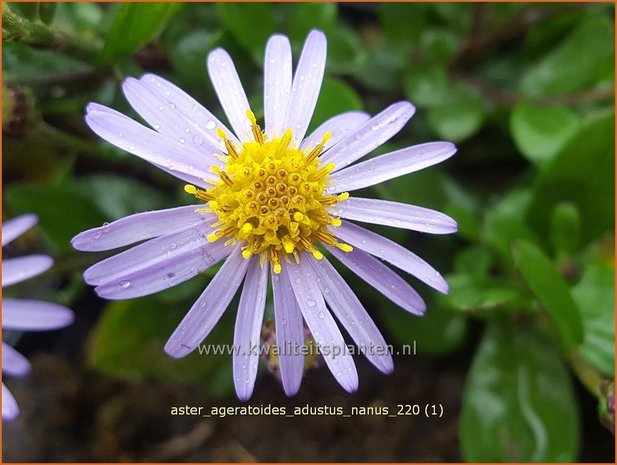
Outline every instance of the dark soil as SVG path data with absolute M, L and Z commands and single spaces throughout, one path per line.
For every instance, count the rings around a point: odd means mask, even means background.
M 457 426 L 461 393 L 465 371 L 463 367 L 447 370 L 440 364 L 418 357 L 398 362 L 394 375 L 384 376 L 363 361 L 359 365 L 361 387 L 358 393 L 349 395 L 340 389 L 325 368 L 314 371 L 305 378 L 299 394 L 291 399 L 286 398 L 276 380 L 266 372 L 259 376 L 254 396 L 248 404 L 240 403 L 234 398 L 212 401 L 194 387 L 149 382 L 129 385 L 110 381 L 93 373 L 86 373 L 59 359 L 47 355 L 35 357 L 33 373 L 23 380 L 11 380 L 10 385 L 22 408 L 22 416 L 18 421 L 3 425 L 4 462 L 175 461 L 192 462 L 383 461 L 460 462 L 457 438 Z M 426 403 L 443 405 L 443 417 L 405 416 L 394 418 L 378 415 L 344 417 L 340 415 L 303 415 L 292 418 L 269 415 L 255 416 L 241 415 L 222 418 L 206 418 L 199 416 L 171 416 L 171 406 L 204 406 L 203 413 L 209 413 L 212 406 L 260 406 L 285 407 L 288 414 L 296 407 L 341 407 L 344 414 L 350 414 L 352 406 L 388 408 L 390 414 L 397 413 L 397 404 L 420 404 L 423 410 Z
M 153 382 L 131 384 L 112 381 L 54 356 L 42 355 L 33 357 L 33 374 L 21 380 L 10 379 L 9 384 L 22 409 L 19 421 L 3 424 L 3 462 L 367 462 L 459 462 L 458 425 L 462 388 L 467 368 L 464 353 L 442 361 L 417 356 L 397 360 L 394 375 L 384 376 L 363 360 L 359 360 L 360 390 L 352 396 L 341 390 L 325 368 L 312 371 L 305 377 L 299 395 L 287 399 L 275 378 L 267 373 L 259 374 L 254 395 L 249 403 L 240 403 L 234 397 L 213 400 L 194 386 Z M 407 416 L 358 415 L 350 417 L 339 415 L 301 415 L 293 417 L 236 415 L 216 417 L 170 415 L 172 406 L 203 407 L 202 414 L 210 414 L 212 407 L 259 406 L 285 407 L 287 413 L 293 413 L 294 407 L 316 407 L 342 408 L 344 414 L 350 414 L 352 407 L 388 408 L 390 414 L 398 413 L 399 405 L 443 404 L 443 417 Z M 581 461 L 614 462 L 613 438 L 598 422 L 593 400 L 579 388 L 581 405 L 588 406 L 582 413 L 583 447 Z

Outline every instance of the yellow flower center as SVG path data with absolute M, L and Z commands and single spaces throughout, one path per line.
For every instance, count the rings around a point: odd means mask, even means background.
M 211 167 L 220 179 L 205 190 L 191 185 L 185 186 L 185 191 L 208 203 L 207 211 L 215 213 L 219 220 L 212 226 L 217 230 L 207 238 L 211 242 L 221 239 L 227 239 L 225 245 L 232 245 L 239 242 L 246 244 L 242 247 L 243 258 L 247 259 L 254 255 L 259 255 L 262 262 L 269 259 L 276 274 L 281 272 L 281 258 L 290 263 L 291 257 L 298 263 L 299 259 L 298 251 L 309 251 L 317 259 L 323 259 L 322 253 L 315 248 L 316 244 L 322 242 L 348 252 L 352 250 L 350 245 L 339 243 L 329 230 L 329 226 L 339 226 L 342 221 L 328 212 L 327 208 L 349 197 L 348 193 L 332 196 L 325 193 L 329 175 L 334 167 L 333 162 L 321 167 L 319 156 L 331 134 L 326 133 L 321 142 L 314 147 L 303 149 L 294 146 L 292 131 L 288 128 L 282 136 L 267 140 L 256 121 L 251 111 L 246 113 L 251 122 L 254 140 L 243 143 L 241 148 L 236 148 L 220 128 L 217 132 L 225 144 L 227 151 L 224 170 L 215 166 Z

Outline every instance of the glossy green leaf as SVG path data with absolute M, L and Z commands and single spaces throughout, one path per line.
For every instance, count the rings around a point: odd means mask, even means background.
M 531 97 L 548 97 L 561 95 L 583 89 L 593 84 L 597 71 L 614 56 L 614 44 L 611 21 L 605 16 L 595 15 L 588 15 L 579 24 L 557 47 L 549 52 L 544 59 L 527 71 L 521 82 L 520 88 L 523 93 Z
M 343 112 L 353 110 L 362 110 L 362 101 L 354 89 L 344 82 L 336 79 L 329 78 L 325 78 L 323 82 L 322 87 L 311 122 L 311 127 L 314 128 L 324 122 L 329 118 Z
M 583 343 L 579 349 L 580 355 L 595 368 L 608 376 L 614 376 L 615 341 L 615 268 L 601 264 L 591 264 L 584 271 L 581 279 L 572 289 L 572 295 L 580 310 L 585 330 L 585 335 Z
M 524 217 L 530 201 L 530 196 L 528 191 L 524 189 L 517 189 L 509 192 L 502 197 L 497 204 L 493 205 L 485 215 L 483 229 L 485 240 L 497 253 L 502 264 L 509 268 L 513 266 L 512 253 L 512 246 L 517 239 L 522 239 L 535 241 L 535 236 L 533 232 L 525 222 Z
M 143 47 L 160 33 L 166 24 L 182 5 L 181 3 L 174 3 L 163 2 L 159 3 L 124 3 L 117 12 L 99 58 L 101 63 L 109 63 L 119 56 L 133 54 Z
M 579 310 L 571 295 L 568 287 L 563 279 L 559 274 L 554 265 L 544 254 L 540 249 L 531 243 L 521 240 L 516 243 L 514 254 L 520 271 L 524 279 L 538 300 L 543 310 L 549 315 L 550 319 L 563 348 L 570 349 L 582 343 L 583 339 L 583 325 Z
M 88 360 L 90 365 L 97 370 L 113 378 L 131 381 L 154 379 L 170 381 L 200 382 L 206 390 L 212 394 L 228 394 L 231 390 L 231 355 L 199 355 L 197 351 L 180 360 L 169 357 L 163 350 L 165 343 L 190 306 L 189 302 L 166 305 L 153 296 L 139 299 L 111 302 L 107 306 L 92 335 L 89 347 Z M 231 343 L 231 312 L 228 312 L 206 340 L 206 344 L 218 344 Z M 220 381 L 226 381 L 221 385 Z
M 264 47 L 269 36 L 275 32 L 277 32 L 274 17 L 273 6 L 269 3 L 244 3 L 222 2 L 217 5 L 223 26 L 246 51 L 255 59 L 262 60 Z
M 80 191 L 69 187 L 38 185 L 20 185 L 9 188 L 6 194 L 8 202 L 14 210 L 20 213 L 33 213 L 39 216 L 38 226 L 43 235 L 50 243 L 54 249 L 60 252 L 73 252 L 70 241 L 75 235 L 87 229 L 101 225 L 107 219 L 94 202 Z
M 582 240 L 587 241 L 614 229 L 614 198 L 615 180 L 614 176 L 615 166 L 614 143 L 614 112 L 595 115 L 585 122 L 579 131 L 554 158 L 539 175 L 533 187 L 533 199 L 529 209 L 529 221 L 541 235 L 545 236 L 549 233 L 551 213 L 554 207 L 561 202 L 568 201 L 576 205 L 581 215 L 581 223 L 586 226 L 582 229 Z
M 544 107 L 532 105 L 524 102 L 518 104 L 513 110 L 510 121 L 510 129 L 515 142 L 518 148 L 525 157 L 538 166 L 543 166 L 553 158 L 558 152 L 577 131 L 580 125 L 580 118 L 577 113 L 565 107 L 560 106 Z
M 495 322 L 489 325 L 478 349 L 465 385 L 460 425 L 461 437 L 461 452 L 466 462 L 574 462 L 577 457 L 579 437 L 577 408 L 569 375 L 558 353 L 550 343 L 530 329 L 515 324 Z
M 478 131 L 481 127 L 484 115 L 484 108 L 482 100 L 473 92 L 462 86 L 458 86 L 451 89 L 444 98 L 444 103 L 430 108 L 428 115 L 429 123 L 438 137 L 455 142 L 458 142 L 468 138 Z

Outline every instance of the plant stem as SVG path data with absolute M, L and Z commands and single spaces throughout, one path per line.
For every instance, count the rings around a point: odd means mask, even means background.
M 578 378 L 588 391 L 598 399 L 602 398 L 601 386 L 604 380 L 603 376 L 585 362 L 580 356 L 578 352 L 574 351 L 567 357 L 571 367 Z

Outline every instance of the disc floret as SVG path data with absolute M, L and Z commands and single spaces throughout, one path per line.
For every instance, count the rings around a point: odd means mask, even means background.
M 314 147 L 303 149 L 298 147 L 289 128 L 282 136 L 269 139 L 261 130 L 250 110 L 247 115 L 251 123 L 253 139 L 238 147 L 226 137 L 222 130 L 217 132 L 225 144 L 227 153 L 224 157 L 226 162 L 224 169 L 214 166 L 213 170 L 220 179 L 205 190 L 188 184 L 185 191 L 208 203 L 208 210 L 214 212 L 219 219 L 212 226 L 217 230 L 207 237 L 210 242 L 225 238 L 227 245 L 243 242 L 242 254 L 245 259 L 258 254 L 262 262 L 269 259 L 276 274 L 282 272 L 281 260 L 290 261 L 291 257 L 298 263 L 300 251 L 310 252 L 319 261 L 324 255 L 314 246 L 321 242 L 349 252 L 352 246 L 338 242 L 328 228 L 340 226 L 341 220 L 329 213 L 328 208 L 349 197 L 348 192 L 334 196 L 325 194 L 329 176 L 334 167 L 333 163 L 321 166 L 319 155 L 330 137 L 330 133 L 326 133 L 321 142 Z

